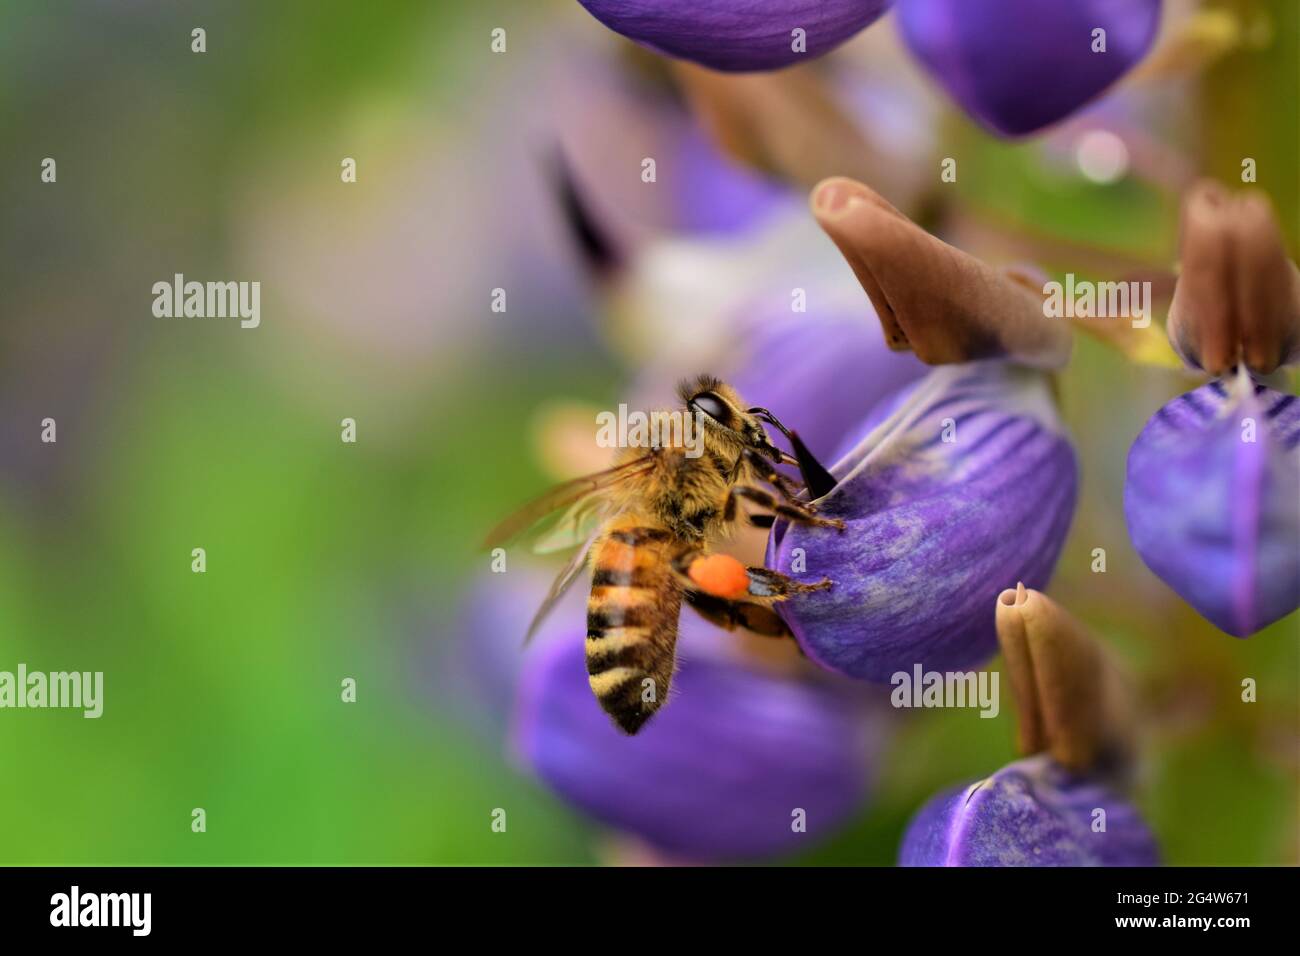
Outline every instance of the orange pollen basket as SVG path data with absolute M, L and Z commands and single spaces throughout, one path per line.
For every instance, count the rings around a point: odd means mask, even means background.
M 701 590 L 716 597 L 731 599 L 747 593 L 749 585 L 748 575 L 745 566 L 735 558 L 724 554 L 713 554 L 695 559 L 689 567 L 688 576 Z

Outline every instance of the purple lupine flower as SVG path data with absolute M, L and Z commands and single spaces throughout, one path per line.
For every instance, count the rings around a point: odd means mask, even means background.
M 697 620 L 687 610 L 682 620 L 682 653 L 670 703 L 634 738 L 618 731 L 590 693 L 585 663 L 581 621 L 574 622 L 570 633 L 543 646 L 526 662 L 515 719 L 515 746 L 523 761 L 563 798 L 610 827 L 634 835 L 666 854 L 701 861 L 737 861 L 799 851 L 834 833 L 864 806 L 881 732 L 880 719 L 873 720 L 871 701 L 855 689 L 817 675 L 796 677 L 759 670 L 737 659 L 689 650 L 728 640 L 726 633 Z
M 918 663 L 931 670 L 960 669 L 988 658 L 996 648 L 994 602 L 1002 589 L 1022 581 L 1027 587 L 1043 588 L 1053 570 L 1074 511 L 1077 480 L 1075 456 L 1054 409 L 1046 378 L 1041 373 L 994 361 L 934 368 L 831 470 L 839 483 L 817 502 L 820 514 L 846 521 L 845 531 L 777 522 L 769 539 L 768 565 L 809 584 L 830 577 L 832 588 L 794 596 L 779 607 L 807 655 L 827 668 L 857 678 L 883 682 Z
M 1064 118 L 1101 93 L 1139 61 L 1152 46 L 1160 18 L 1161 0 L 898 0 L 897 19 L 905 42 L 945 89 L 973 117 L 996 133 L 1007 135 L 1030 134 Z M 1095 30 L 1104 30 L 1105 52 L 1093 52 L 1100 39 Z
M 1155 838 L 1132 805 L 1111 788 L 1089 776 L 1072 774 L 1043 754 L 1009 764 L 987 779 L 937 795 L 916 814 L 905 833 L 899 861 L 902 866 L 1149 866 L 1159 863 Z
M 1216 380 L 1170 402 L 1151 419 L 1133 444 L 1128 460 L 1124 505 L 1131 540 L 1147 566 L 1207 619 L 1229 634 L 1244 638 L 1300 607 L 1300 400 L 1241 378 L 1227 384 Z
M 583 7 L 609 28 L 655 51 L 720 70 L 745 71 L 776 69 L 827 53 L 881 16 L 889 6 L 890 0 L 579 0 Z
M 1061 120 L 1089 102 L 1129 71 L 1151 48 L 1160 20 L 1161 0 L 898 0 L 898 19 L 905 43 L 963 109 L 992 131 L 1005 135 L 1025 135 Z M 827 53 L 879 18 L 890 5 L 889 0 L 578 0 L 604 25 L 655 51 L 720 70 L 743 71 L 775 69 Z

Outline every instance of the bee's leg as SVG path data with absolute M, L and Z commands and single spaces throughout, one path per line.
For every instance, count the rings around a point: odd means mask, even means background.
M 763 636 L 781 638 L 792 637 L 789 628 L 772 607 L 762 604 L 718 597 L 701 590 L 693 588 L 684 592 L 684 600 L 704 619 L 728 631 L 743 628 Z
M 794 640 L 794 636 L 785 622 L 776 611 L 775 605 L 782 597 L 756 595 L 752 597 L 723 597 L 697 586 L 695 581 L 683 574 L 687 585 L 683 594 L 685 602 L 706 620 L 728 631 L 742 628 L 760 636 Z M 765 591 L 770 589 L 771 582 L 753 574 L 767 569 L 750 568 L 745 570 L 749 577 L 751 590 Z M 819 590 L 830 586 L 831 582 L 826 580 L 813 585 L 797 585 L 800 590 Z M 789 593 L 788 585 L 784 590 Z
M 735 520 L 738 498 L 744 498 L 794 523 L 826 527 L 833 527 L 842 531 L 845 526 L 841 519 L 825 518 L 819 516 L 804 503 L 788 499 L 784 502 L 779 502 L 769 491 L 751 486 L 740 485 L 732 487 L 729 491 L 724 510 L 723 518 L 726 523 Z
M 753 470 L 761 480 L 770 484 L 777 489 L 781 496 L 787 503 L 800 504 L 806 508 L 808 504 L 798 501 L 797 497 L 798 487 L 796 483 L 776 469 L 775 465 L 765 457 L 753 449 L 747 448 L 741 452 L 741 457 Z
M 751 572 L 761 570 L 746 568 L 738 561 L 725 555 L 708 555 L 699 546 L 689 546 L 680 550 L 672 559 L 672 569 L 682 585 L 684 601 L 706 620 L 729 631 L 742 628 L 763 636 L 782 638 L 792 638 L 788 627 L 775 610 L 773 599 L 760 596 L 750 599 L 747 593 L 751 586 Z M 721 567 L 697 566 L 702 560 Z M 726 595 L 716 592 L 720 588 L 727 591 Z
M 754 597 L 768 598 L 774 601 L 783 600 L 791 595 L 826 590 L 832 587 L 832 581 L 827 577 L 815 583 L 808 584 L 800 582 L 781 572 L 763 567 L 750 567 L 746 569 L 749 579 L 748 594 Z

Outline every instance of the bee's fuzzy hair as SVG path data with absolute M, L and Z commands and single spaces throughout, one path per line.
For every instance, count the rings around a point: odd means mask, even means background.
M 677 383 L 677 394 L 683 403 L 687 402 L 696 395 L 708 391 L 715 391 L 725 387 L 724 383 L 714 375 L 708 374 L 701 374 L 691 378 L 684 378 Z

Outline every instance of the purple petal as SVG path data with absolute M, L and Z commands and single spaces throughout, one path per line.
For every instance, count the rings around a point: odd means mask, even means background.
M 606 825 L 633 834 L 667 853 L 698 860 L 745 860 L 798 851 L 836 832 L 863 806 L 880 730 L 862 696 L 841 685 L 775 675 L 711 655 L 682 656 L 674 681 L 672 700 L 633 738 L 617 730 L 595 700 L 588 685 L 581 627 L 575 627 L 569 638 L 550 642 L 527 662 L 516 715 L 516 742 L 522 758 L 558 794 Z M 716 643 L 726 638 L 723 632 L 683 617 L 683 628 L 707 631 L 698 638 Z M 796 810 L 804 810 L 806 832 L 795 831 Z
M 1152 866 L 1159 862 L 1155 840 L 1134 807 L 1107 786 L 1089 778 L 1072 775 L 1043 754 L 1008 765 L 986 780 L 936 796 L 916 814 L 904 835 L 899 861 L 902 866 Z
M 655 51 L 721 70 L 740 71 L 771 70 L 823 55 L 877 19 L 888 8 L 890 0 L 578 0 L 594 16 L 611 29 Z M 806 42 L 804 52 L 796 52 L 793 31 L 802 28 Z
M 1144 56 L 1153 43 L 1160 17 L 1161 0 L 899 0 L 897 14 L 904 41 L 946 90 L 975 119 L 998 134 L 1015 135 L 1031 133 L 1067 117 L 1112 84 Z M 1093 52 L 1093 30 L 1105 29 L 1105 52 Z
M 722 153 L 698 125 L 692 123 L 683 132 L 678 143 L 671 182 L 679 231 L 708 234 L 739 233 L 753 227 L 782 205 L 789 191 L 774 181 L 749 171 Z
M 996 648 L 994 605 L 999 592 L 1022 581 L 1030 588 L 1045 588 L 1065 538 L 1075 506 L 1077 478 L 1074 452 L 1058 420 L 1044 375 L 994 361 L 936 368 L 854 450 L 831 469 L 840 484 L 818 503 L 821 514 L 845 520 L 845 531 L 777 523 L 769 542 L 768 566 L 810 583 L 830 577 L 832 588 L 794 597 L 781 605 L 782 612 L 808 656 L 830 669 L 858 678 L 882 682 L 918 663 L 933 670 L 961 669 L 989 658 Z
M 1300 400 L 1265 387 L 1212 382 L 1169 403 L 1150 420 L 1129 451 L 1124 510 L 1132 542 L 1147 566 L 1207 619 L 1229 634 L 1244 638 L 1300 607 Z M 1254 442 L 1247 440 L 1251 427 L 1246 419 L 1253 420 Z

